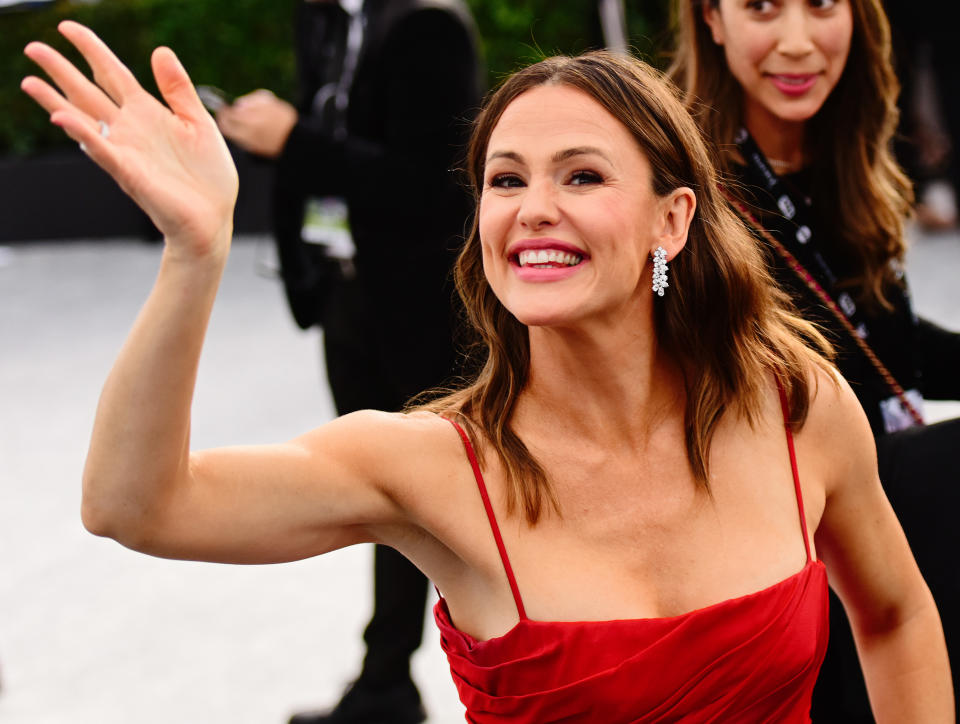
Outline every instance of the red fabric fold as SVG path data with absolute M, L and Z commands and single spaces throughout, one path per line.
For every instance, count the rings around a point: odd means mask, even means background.
M 827 583 L 825 568 L 820 561 L 811 561 L 798 573 L 766 589 L 672 618 L 594 622 L 540 622 L 524 619 L 503 636 L 481 642 L 455 628 L 443 598 L 434 607 L 435 618 L 468 721 L 476 724 L 601 722 L 605 724 L 651 724 L 655 722 L 809 722 L 810 698 L 828 640 Z

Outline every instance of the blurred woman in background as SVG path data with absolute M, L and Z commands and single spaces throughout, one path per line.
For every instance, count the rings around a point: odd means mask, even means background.
M 880 477 L 942 611 L 950 651 L 960 651 L 960 582 L 953 558 L 960 547 L 954 513 L 960 506 L 956 453 L 960 445 L 960 420 L 924 426 L 921 399 L 960 399 L 960 336 L 914 315 L 903 270 L 905 224 L 913 199 L 911 185 L 892 156 L 891 145 L 898 118 L 896 103 L 899 87 L 891 61 L 890 27 L 879 0 L 676 0 L 677 43 L 671 75 L 684 91 L 686 104 L 716 148 L 724 178 L 724 193 L 759 239 L 776 280 L 792 296 L 804 317 L 818 324 L 838 351 L 837 364 L 862 404 L 877 441 Z M 870 721 L 870 714 L 849 629 L 839 605 L 833 605 L 831 645 L 815 697 L 815 721 Z

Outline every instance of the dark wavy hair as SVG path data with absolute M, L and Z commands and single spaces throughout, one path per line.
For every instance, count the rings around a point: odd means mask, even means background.
M 651 166 L 654 192 L 661 197 L 684 185 L 695 191 L 697 203 L 685 248 L 672 260 L 670 292 L 654 306 L 657 343 L 678 362 L 684 376 L 686 399 L 684 414 L 687 456 L 696 480 L 707 487 L 709 447 L 718 419 L 730 408 L 754 421 L 759 413 L 772 371 L 789 396 L 794 425 L 801 425 L 808 411 L 812 365 L 825 365 L 823 358 L 802 340 L 813 340 L 826 353 L 830 348 L 813 327 L 790 311 L 789 301 L 774 285 L 756 243 L 719 193 L 713 160 L 697 126 L 667 79 L 640 60 L 604 52 L 592 52 L 576 57 L 551 57 L 511 75 L 489 98 L 476 120 L 468 149 L 467 168 L 475 199 L 479 203 L 488 143 L 492 132 L 508 104 L 526 91 L 544 85 L 565 85 L 588 94 L 628 129 Z M 421 407 L 463 421 L 480 454 L 491 447 L 499 457 L 508 480 L 508 512 L 521 505 L 527 521 L 536 523 L 546 503 L 560 513 L 546 473 L 510 425 L 515 403 L 527 383 L 530 359 L 528 330 L 499 301 L 484 275 L 477 215 L 455 268 L 455 279 L 470 324 L 479 339 L 474 351 L 480 371 L 469 385 Z
M 847 283 L 859 290 L 861 300 L 891 308 L 883 293 L 886 285 L 899 283 L 889 262 L 902 260 L 905 252 L 904 225 L 914 201 L 912 185 L 895 160 L 891 146 L 900 115 L 896 103 L 900 87 L 893 68 L 890 26 L 880 0 L 850 0 L 853 19 L 853 33 L 846 65 L 837 84 L 819 112 L 810 120 L 806 137 L 814 177 L 812 187 L 817 189 L 817 205 L 859 270 Z M 683 91 L 684 101 L 705 134 L 717 144 L 721 169 L 726 172 L 735 159 L 733 137 L 742 124 L 743 92 L 728 68 L 723 48 L 714 42 L 703 16 L 705 2 L 716 8 L 720 0 L 673 0 L 673 20 L 676 40 L 673 61 L 668 73 Z

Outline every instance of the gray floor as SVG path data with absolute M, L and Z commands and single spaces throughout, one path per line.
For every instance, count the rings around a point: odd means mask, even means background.
M 239 567 L 154 560 L 84 533 L 79 522 L 79 479 L 99 386 L 155 274 L 160 248 L 135 242 L 73 242 L 0 248 L 0 665 L 0 721 L 9 724 L 280 724 L 291 711 L 333 701 L 356 671 L 361 657 L 360 634 L 370 611 L 370 550 L 359 547 L 301 563 L 262 567 Z M 277 282 L 255 272 L 270 247 L 253 238 L 236 242 L 212 323 L 197 390 L 194 417 L 195 446 L 282 440 L 331 418 L 332 407 L 318 364 L 318 337 L 294 328 Z M 960 234 L 920 238 L 910 254 L 908 267 L 919 311 L 960 330 Z M 434 724 L 464 719 L 432 625 L 413 665 Z M 929 405 L 931 420 L 960 414 L 960 402 Z
M 165 561 L 140 555 L 86 533 L 79 522 L 79 480 L 99 387 L 156 272 L 160 248 L 136 242 L 77 243 L 15 246 L 0 253 L 0 559 L 0 722 L 7 724 L 280 724 L 290 712 L 335 701 L 360 665 L 360 635 L 370 611 L 372 552 L 366 545 L 297 564 L 243 567 Z M 195 447 L 285 440 L 332 417 L 332 406 L 319 363 L 319 337 L 294 327 L 277 281 L 256 274 L 257 260 L 269 247 L 244 238 L 235 245 L 211 324 L 196 393 L 193 433 Z M 434 626 L 428 621 L 426 640 L 413 665 L 434 723 L 464 720 Z

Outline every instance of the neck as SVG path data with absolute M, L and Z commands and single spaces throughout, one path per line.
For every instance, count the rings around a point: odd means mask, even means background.
M 529 421 L 532 426 L 542 419 L 561 420 L 564 431 L 583 441 L 596 440 L 636 439 L 645 436 L 666 418 L 682 410 L 682 382 L 675 364 L 671 365 L 657 345 L 651 317 L 650 324 L 642 329 L 633 328 L 628 335 L 625 325 L 620 324 L 618 330 L 530 328 L 530 376 L 517 410 L 519 422 Z
M 765 109 L 749 103 L 744 114 L 746 126 L 757 145 L 774 167 L 774 171 L 797 171 L 805 165 L 805 121 L 788 121 L 776 116 Z

